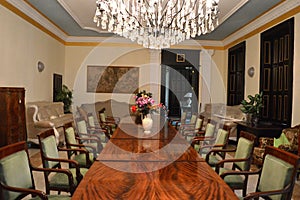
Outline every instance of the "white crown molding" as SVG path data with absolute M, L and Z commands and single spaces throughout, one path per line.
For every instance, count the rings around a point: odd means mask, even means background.
M 281 4 L 279 5 L 281 6 L 277 6 L 257 19 L 253 21 L 249 24 L 237 31 L 222 41 L 225 46 L 239 39 L 257 29 L 261 27 L 271 21 L 277 18 L 295 8 L 299 6 L 300 4 L 300 0 L 287 0 Z
M 30 6 L 25 2 L 27 1 L 13 0 L 5 0 L 9 3 L 15 7 L 41 25 L 46 29 L 48 30 L 63 40 L 66 40 L 68 36 L 62 31 L 59 29 L 51 22 L 43 16 Z
M 242 0 L 234 7 L 223 17 L 219 20 L 219 24 L 221 24 L 225 21 L 232 15 L 237 11 L 249 1 L 250 0 Z
M 74 37 L 76 36 L 68 37 L 66 40 L 66 42 L 70 42 L 70 43 L 74 42 L 91 43 L 98 43 L 96 42 L 103 43 L 110 43 L 129 44 L 136 44 L 136 43 L 131 41 L 131 40 L 124 38 L 120 36 L 114 35 L 115 36 L 107 37 Z M 179 45 L 185 45 L 194 47 L 205 46 L 219 47 L 223 47 L 224 45 L 222 41 L 204 40 L 194 40 L 190 39 L 192 40 L 186 40 L 178 44 Z
M 95 31 L 99 33 L 109 33 L 108 31 L 104 31 L 99 29 L 99 28 L 94 27 L 86 26 L 85 25 L 77 16 L 72 10 L 68 4 L 63 0 L 57 0 L 57 1 L 71 16 L 82 29 Z M 96 3 L 95 4 L 96 6 Z

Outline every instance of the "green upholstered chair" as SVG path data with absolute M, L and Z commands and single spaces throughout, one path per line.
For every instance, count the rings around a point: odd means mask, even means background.
M 195 137 L 193 143 L 195 143 L 194 147 L 202 157 L 206 159 L 207 154 L 213 149 L 225 149 L 227 145 L 229 138 L 231 127 L 224 124 L 223 127 L 219 128 L 218 130 L 215 138 L 197 137 Z M 215 153 L 209 155 L 209 158 L 207 158 L 209 166 L 214 166 L 221 160 L 225 159 L 226 152 L 213 152 Z M 203 143 L 206 139 L 206 145 L 205 143 L 198 147 L 196 146 L 199 141 Z
M 49 173 L 54 170 L 50 169 L 38 168 L 31 165 L 30 162 L 27 146 L 25 141 L 12 144 L 0 148 L 0 199 L 7 200 L 21 199 L 25 197 L 29 200 L 29 195 L 33 195 L 31 199 L 39 199 L 48 200 L 46 199 L 66 200 L 71 199 L 70 196 L 62 195 L 46 195 L 46 193 L 35 188 L 35 183 L 33 177 L 33 171 L 45 172 Z
M 202 130 L 204 118 L 205 117 L 201 115 L 197 117 L 194 123 L 190 124 L 182 124 L 182 125 L 179 129 L 179 133 L 184 136 L 187 141 L 190 142 L 191 142 L 193 138 L 197 135 L 198 132 Z
M 83 138 L 87 137 L 88 138 L 96 138 L 102 141 L 103 142 L 107 142 L 110 138 L 111 135 L 105 130 L 101 128 L 97 129 L 94 128 L 90 129 L 87 121 L 82 117 L 79 117 L 75 119 L 76 128 L 77 134 L 78 132 L 79 137 Z
M 294 154 L 272 146 L 266 146 L 263 161 L 263 166 L 258 171 L 244 172 L 240 172 L 241 174 L 244 173 L 248 175 L 258 174 L 259 176 L 255 192 L 249 194 L 243 199 L 254 199 L 260 197 L 265 199 L 280 200 L 288 200 L 292 199 L 292 195 L 298 168 L 300 164 L 300 157 Z
M 238 141 L 236 149 L 213 149 L 207 154 L 206 158 L 206 162 L 209 163 L 209 156 L 215 152 L 221 153 L 222 152 L 234 152 L 235 154 L 232 159 L 224 159 L 218 162 L 215 167 L 215 170 L 224 180 L 233 190 L 242 190 L 243 196 L 245 196 L 247 191 L 248 175 L 242 175 L 236 174 L 236 171 L 246 171 L 250 170 L 251 163 L 254 146 L 255 144 L 256 136 L 250 133 L 243 131 L 240 132 L 240 137 Z M 224 168 L 224 163 L 231 163 L 233 168 Z
M 64 173 L 52 173 L 44 172 L 46 191 L 47 194 L 49 194 L 51 190 L 61 192 L 61 191 L 73 193 L 81 180 L 88 169 L 86 168 L 80 168 L 77 161 L 64 158 L 60 158 L 59 151 L 73 151 L 76 149 L 71 149 L 61 148 L 57 147 L 55 141 L 55 136 L 52 128 L 39 134 L 38 137 L 41 155 L 43 167 L 45 168 L 58 169 L 58 172 L 63 171 Z M 62 163 L 70 164 L 68 165 L 73 167 L 71 168 L 61 168 L 63 167 Z M 88 151 L 86 156 L 89 156 Z
M 96 138 L 90 138 L 84 137 L 86 138 L 80 138 L 76 132 L 71 121 L 70 123 L 66 123 L 64 126 L 64 132 L 66 144 L 67 149 L 85 149 L 83 150 L 90 152 L 88 153 L 89 157 L 84 151 L 84 153 L 76 151 L 68 151 L 68 159 L 72 159 L 77 161 L 80 167 L 85 167 L 89 168 L 97 157 L 98 153 L 100 153 L 103 148 L 100 140 Z M 87 143 L 83 143 L 84 140 Z
M 186 121 L 187 116 L 187 112 L 182 112 L 181 115 L 180 119 L 171 119 L 170 117 L 170 124 L 173 126 L 177 129 L 180 125 L 185 123 Z
M 190 142 L 194 142 L 194 148 L 195 146 L 197 150 L 197 144 L 198 145 L 199 148 L 204 142 L 206 145 L 208 141 L 209 143 L 209 139 L 214 139 L 215 137 L 215 132 L 218 122 L 214 120 L 208 119 L 204 132 L 203 130 L 187 131 L 186 131 L 182 134 L 185 136 L 186 140 Z M 200 140 L 196 141 L 193 141 L 194 138 L 200 136 L 202 137 L 202 143 Z
M 111 129 L 111 127 L 107 125 L 103 125 L 101 126 L 94 117 L 92 113 L 88 113 L 87 116 L 87 126 L 90 133 L 95 134 L 100 134 L 100 138 L 103 146 L 107 143 L 110 137 L 111 137 L 113 133 L 113 129 Z M 109 137 L 106 136 L 108 135 Z M 104 132 L 106 133 L 103 133 Z
M 182 119 L 181 121 L 176 123 L 175 128 L 180 131 L 180 129 L 182 129 L 186 127 L 191 127 L 195 126 L 197 118 L 198 118 L 197 115 L 199 114 L 195 113 L 193 114 L 192 115 L 190 119 L 185 118 L 187 117 L 185 116 L 184 115 L 185 119 L 185 120 Z M 182 114 L 185 115 L 187 114 Z
M 117 128 L 120 121 L 120 118 L 117 117 L 107 116 L 105 112 L 105 109 L 101 109 L 98 113 L 99 115 L 99 119 L 101 127 L 105 127 L 111 131 L 110 135 L 111 134 L 117 129 L 115 128 Z

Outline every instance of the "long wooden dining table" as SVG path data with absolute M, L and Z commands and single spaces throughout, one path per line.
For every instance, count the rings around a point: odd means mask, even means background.
M 75 200 L 117 199 L 144 200 L 152 199 L 169 200 L 200 199 L 207 200 L 211 199 L 216 200 L 234 200 L 238 198 L 230 188 L 184 139 L 169 123 L 160 121 L 153 125 L 151 135 L 146 135 L 143 131 L 142 127 L 131 123 L 121 123 L 116 130 L 111 138 L 83 178 L 72 197 Z

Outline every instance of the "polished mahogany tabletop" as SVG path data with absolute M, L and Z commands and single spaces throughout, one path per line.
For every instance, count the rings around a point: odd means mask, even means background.
M 220 200 L 224 199 L 233 200 L 238 198 L 230 188 L 198 154 L 177 132 L 175 129 L 167 123 L 158 123 L 154 126 L 150 135 L 145 135 L 141 126 L 137 126 L 133 124 L 120 124 L 107 144 L 86 174 L 73 195 L 72 199 L 92 200 L 95 199 L 131 199 L 147 200 L 150 199 L 178 199 L 182 200 L 187 199 L 205 199 Z

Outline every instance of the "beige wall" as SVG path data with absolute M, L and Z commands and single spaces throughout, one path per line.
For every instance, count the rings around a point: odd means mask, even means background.
M 26 91 L 26 101 L 52 100 L 52 79 L 53 73 L 62 74 L 64 83 L 74 90 L 75 98 L 79 102 L 85 100 L 93 101 L 95 100 L 103 100 L 111 98 L 111 94 L 92 94 L 86 93 L 86 65 L 113 65 L 115 66 L 124 65 L 141 67 L 139 84 L 142 85 L 151 82 L 160 82 L 160 65 L 157 63 L 160 59 L 159 54 L 154 53 L 147 49 L 139 49 L 134 47 L 104 45 L 96 47 L 74 46 L 65 46 L 59 42 L 0 5 L 0 22 L 1 26 L 0 37 L 0 86 L 19 87 L 25 87 Z M 259 72 L 260 32 L 246 39 L 246 70 L 252 66 L 255 68 L 255 75 L 251 79 L 246 73 L 245 82 L 245 96 L 259 92 Z M 227 84 L 227 54 L 228 50 L 213 50 L 211 65 L 215 67 L 210 70 L 209 78 L 210 84 L 210 90 L 216 93 L 226 92 Z M 293 103 L 293 108 L 292 125 L 300 124 L 300 114 L 297 109 L 297 102 L 300 102 L 300 93 L 297 87 L 300 82 L 300 71 L 299 67 L 300 63 L 299 53 L 300 41 L 300 13 L 295 16 L 295 41 L 294 58 Z M 37 67 L 37 61 L 42 61 L 46 67 L 43 72 L 38 72 Z M 128 95 L 120 94 L 113 97 L 126 101 L 130 100 Z M 224 101 L 224 94 L 214 97 L 214 102 L 220 102 Z M 225 86 L 220 90 L 219 84 Z M 216 80 L 215 73 L 219 74 Z M 221 83 L 216 82 L 221 79 Z
M 24 87 L 26 91 L 25 97 L 25 101 L 28 102 L 40 100 L 47 100 L 52 101 L 52 77 L 54 73 L 64 74 L 64 65 L 65 49 L 64 45 L 41 31 L 0 5 L 0 22 L 1 26 L 0 35 L 0 87 Z M 45 70 L 42 72 L 38 72 L 37 67 L 37 61 L 42 61 L 45 65 Z
M 156 83 L 161 79 L 156 79 L 160 74 L 154 73 L 155 77 L 150 76 L 154 72 L 160 71 L 160 66 L 154 63 L 156 59 L 151 58 L 151 49 L 124 47 L 121 46 L 117 47 L 104 45 L 100 45 L 95 47 L 66 46 L 66 55 L 65 59 L 66 63 L 66 83 L 74 92 L 74 107 L 79 106 L 83 103 L 92 103 L 97 101 L 101 101 L 113 98 L 120 101 L 129 102 L 133 100 L 129 94 L 92 93 L 86 92 L 87 84 L 87 65 L 98 66 L 126 66 L 139 67 L 140 72 L 139 79 L 139 85 L 148 90 L 150 89 L 149 83 Z M 156 102 L 160 97 L 156 97 Z M 159 54 L 155 55 L 159 57 Z
M 300 82 L 300 53 L 299 55 L 300 47 L 300 13 L 298 13 L 295 17 L 295 22 L 294 29 L 295 27 L 294 44 L 294 68 L 293 87 L 294 85 L 293 92 L 293 103 L 292 114 L 293 112 L 292 119 L 292 125 L 295 125 L 300 124 L 300 114 L 298 104 L 300 101 L 300 88 L 299 90 Z

